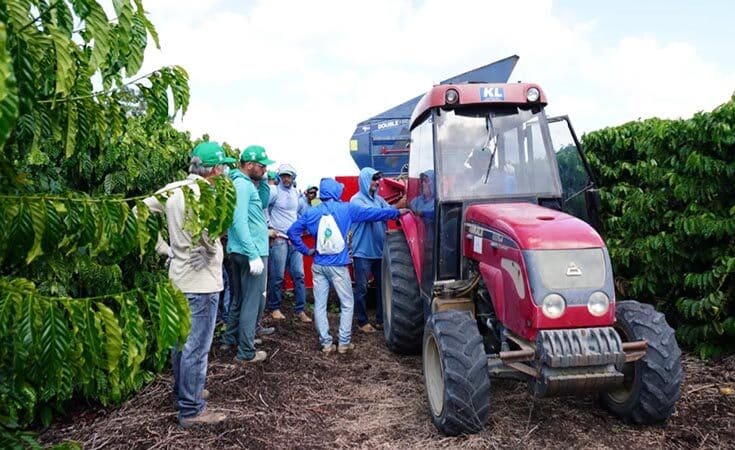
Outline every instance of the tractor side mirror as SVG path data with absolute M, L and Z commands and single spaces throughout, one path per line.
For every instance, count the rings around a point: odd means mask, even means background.
M 592 187 L 585 191 L 585 200 L 587 205 L 588 221 L 598 232 L 602 233 L 602 225 L 599 214 L 601 203 L 601 197 L 598 189 L 593 185 Z
M 593 187 L 585 191 L 585 199 L 587 204 L 595 211 L 599 211 L 601 205 L 601 201 L 600 194 L 598 188 Z

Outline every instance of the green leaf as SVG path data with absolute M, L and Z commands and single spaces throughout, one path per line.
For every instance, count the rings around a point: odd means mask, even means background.
M 6 46 L 7 37 L 5 24 L 0 21 L 0 148 L 3 148 L 7 139 L 18 116 L 18 97 L 16 83 L 11 58 L 7 51 Z
M 56 57 L 55 65 L 56 69 L 56 84 L 55 93 L 65 95 L 69 93 L 76 77 L 76 69 L 72 55 L 73 50 L 70 38 L 66 35 L 65 31 L 55 26 L 49 26 L 50 34 L 54 46 Z
M 97 302 L 96 306 L 100 320 L 104 326 L 105 332 L 105 348 L 107 356 L 107 363 L 106 368 L 109 373 L 116 372 L 118 368 L 122 351 L 122 332 L 114 312 L 102 302 Z

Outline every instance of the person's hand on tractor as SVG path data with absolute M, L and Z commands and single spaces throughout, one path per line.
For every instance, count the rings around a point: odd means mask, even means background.
M 399 210 L 399 214 L 402 215 L 404 215 L 410 212 L 411 210 L 408 208 L 400 208 Z
M 408 205 L 407 199 L 405 195 L 404 195 L 392 206 L 394 206 L 399 209 L 403 209 L 407 207 Z
M 250 275 L 257 276 L 263 273 L 264 269 L 264 264 L 261 258 L 255 258 L 257 259 L 253 259 L 249 260 L 250 271 Z

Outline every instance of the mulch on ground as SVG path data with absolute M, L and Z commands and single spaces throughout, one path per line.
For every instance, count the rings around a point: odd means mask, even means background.
M 301 324 L 287 311 L 287 320 L 275 323 L 277 333 L 264 337 L 262 348 L 268 352 L 268 360 L 249 367 L 232 365 L 234 351 L 218 351 L 218 345 L 213 345 L 206 388 L 212 393 L 207 408 L 227 413 L 229 420 L 215 426 L 180 430 L 170 396 L 171 374 L 165 373 L 118 408 L 85 407 L 58 421 L 40 435 L 44 445 L 72 440 L 82 443 L 85 449 L 140 449 L 325 448 L 461 448 L 625 448 L 629 449 L 658 448 L 684 449 L 703 448 L 732 448 L 735 444 L 735 395 L 727 395 L 727 388 L 735 388 L 735 357 L 705 363 L 688 354 L 684 358 L 686 377 L 676 411 L 665 425 L 650 427 L 626 425 L 600 407 L 594 396 L 536 399 L 529 395 L 525 384 L 503 380 L 492 380 L 490 421 L 482 432 L 471 436 L 449 438 L 442 435 L 432 425 L 423 383 L 420 357 L 397 356 L 386 350 L 381 333 L 365 334 L 353 327 L 354 354 L 321 355 L 313 324 Z M 330 313 L 330 322 L 335 335 L 338 317 Z

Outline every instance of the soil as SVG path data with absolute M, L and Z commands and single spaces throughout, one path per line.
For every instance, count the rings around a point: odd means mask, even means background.
M 219 425 L 180 429 L 171 399 L 171 372 L 159 375 L 155 381 L 119 407 L 109 408 L 85 404 L 75 406 L 66 418 L 60 419 L 39 436 L 44 446 L 71 440 L 80 442 L 85 449 L 180 448 L 222 449 L 243 448 L 419 448 L 423 449 L 446 448 L 515 448 L 534 449 L 551 448 L 638 449 L 659 448 L 682 449 L 735 447 L 735 357 L 705 362 L 685 353 L 683 360 L 686 376 L 676 411 L 665 425 L 657 426 L 628 426 L 606 412 L 593 396 L 535 399 L 529 395 L 525 384 L 507 380 L 493 380 L 491 391 L 491 415 L 485 429 L 477 435 L 449 438 L 440 434 L 432 424 L 424 389 L 420 356 L 404 357 L 391 354 L 384 345 L 382 333 L 366 334 L 353 327 L 354 352 L 346 355 L 320 353 L 313 324 L 301 324 L 287 311 L 287 319 L 276 323 L 277 333 L 263 338 L 262 349 L 268 352 L 268 360 L 245 368 L 233 364 L 234 351 L 220 351 L 215 342 L 210 355 L 207 388 L 211 394 L 207 408 L 227 413 L 228 419 Z M 337 314 L 329 314 L 334 334 L 338 322 Z

